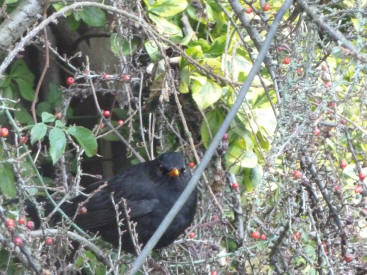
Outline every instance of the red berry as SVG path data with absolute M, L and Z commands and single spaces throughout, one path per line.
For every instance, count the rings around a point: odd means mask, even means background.
M 74 77 L 70 76 L 68 78 L 67 76 L 66 83 L 66 84 L 70 86 L 74 84 L 75 80 Z
M 195 163 L 193 162 L 191 162 L 188 164 L 190 168 L 194 168 L 195 167 Z
M 193 232 L 189 234 L 189 238 L 191 239 L 195 238 L 195 233 Z
M 8 219 L 5 224 L 7 228 L 12 227 L 16 226 L 15 225 L 15 221 L 12 219 Z
M 327 245 L 325 241 L 323 241 L 322 244 L 324 251 L 326 255 L 328 254 L 328 250 Z
M 347 165 L 346 161 L 345 160 L 341 160 L 339 165 L 340 167 L 340 168 L 344 169 Z
M 331 82 L 329 81 L 325 81 L 324 84 L 326 88 L 330 88 L 331 86 Z
M 293 177 L 296 179 L 298 179 L 302 177 L 302 172 L 298 170 L 294 170 L 293 173 Z
M 104 109 L 103 114 L 105 118 L 109 118 L 111 114 L 109 110 L 105 110 Z
M 3 137 L 7 137 L 9 133 L 9 130 L 8 129 L 4 127 L 5 128 L 1 128 L 0 133 L 1 136 Z
M 335 185 L 337 186 L 334 186 L 334 192 L 338 193 L 342 190 L 341 189 L 339 185 Z
M 343 119 L 339 122 L 343 125 L 347 125 L 347 120 L 345 119 Z
M 320 135 L 321 132 L 319 128 L 317 126 L 314 130 L 313 134 L 316 136 Z
M 235 183 L 232 183 L 232 189 L 237 190 L 239 188 L 239 184 L 237 182 L 233 182 Z
M 18 219 L 18 223 L 22 225 L 24 225 L 26 221 L 25 217 L 21 217 Z
M 99 126 L 100 129 L 103 129 L 105 127 L 104 123 L 101 122 Z
M 89 73 L 89 72 L 86 68 L 83 72 L 83 74 L 88 75 Z
M 300 77 L 303 73 L 303 72 L 302 68 L 298 67 L 300 68 L 297 68 L 297 73 Z
M 362 172 L 360 172 L 359 174 L 359 178 L 362 182 L 365 178 L 367 176 Z
M 22 246 L 23 242 L 21 238 L 19 237 L 14 237 L 13 242 L 16 246 Z
M 35 227 L 35 225 L 33 221 L 31 220 L 26 223 L 26 227 L 30 230 L 33 230 Z
M 21 136 L 19 141 L 21 142 L 19 143 L 26 144 L 28 141 L 28 137 L 26 136 Z
M 217 275 L 217 271 L 213 270 L 212 272 L 211 270 L 211 275 Z
M 127 74 L 123 74 L 125 75 L 122 75 L 122 79 L 126 82 L 129 82 L 131 78 L 131 76 Z
M 254 239 L 259 239 L 261 234 L 260 233 L 259 231 L 255 231 L 251 232 L 251 237 Z
M 269 3 L 265 3 L 262 9 L 264 10 L 262 11 L 269 11 L 270 9 L 270 4 Z
M 213 220 L 211 221 L 214 221 L 218 219 L 219 218 L 215 215 L 213 215 L 211 219 Z
M 253 10 L 251 7 L 248 7 L 243 10 L 248 14 L 251 14 Z
M 229 138 L 227 133 L 225 133 L 222 138 L 223 141 L 229 140 L 227 139 Z
M 81 215 L 85 215 L 89 212 L 88 211 L 87 207 L 83 206 L 79 209 L 79 214 Z
M 335 106 L 335 102 L 331 101 L 330 103 L 329 101 L 329 106 L 330 108 L 334 108 Z
M 266 240 L 266 235 L 265 234 L 261 234 L 260 239 L 262 240 Z
M 45 244 L 51 246 L 53 243 L 53 239 L 51 237 L 47 237 L 45 240 Z
M 363 190 L 363 189 L 362 185 L 357 185 L 355 188 L 355 192 L 356 194 L 360 194 Z
M 286 65 L 290 64 L 291 60 L 290 57 L 285 57 L 283 60 L 283 64 L 287 64 Z
M 122 120 L 118 120 L 117 123 L 120 127 L 121 126 L 124 124 L 124 121 Z
M 347 255 L 344 256 L 344 260 L 349 263 L 350 262 L 354 259 L 353 258 L 352 256 L 347 254 Z
M 300 232 L 296 232 L 293 234 L 293 238 L 298 241 L 301 239 L 301 233 Z
M 105 73 L 104 72 L 103 77 L 105 80 L 109 80 L 111 77 L 111 75 Z

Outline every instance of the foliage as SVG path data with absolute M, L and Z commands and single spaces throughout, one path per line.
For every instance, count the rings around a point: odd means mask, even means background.
M 206 172 L 199 209 L 193 230 L 196 234 L 182 237 L 180 244 L 152 256 L 167 270 L 178 273 L 207 273 L 214 270 L 223 273 L 355 273 L 359 270 L 365 271 L 367 229 L 365 201 L 367 190 L 365 177 L 367 173 L 366 74 L 366 1 L 322 1 L 309 4 L 312 12 L 324 17 L 328 30 L 308 16 L 304 16 L 296 1 L 282 23 L 262 68 L 251 85 L 245 100 L 217 150 L 217 155 Z M 184 150 L 189 160 L 197 162 L 196 156 L 203 154 L 222 124 L 251 68 L 282 1 L 269 0 L 270 11 L 263 10 L 259 1 L 241 2 L 241 13 L 234 8 L 236 1 L 194 0 L 145 0 L 138 2 L 125 0 L 114 7 L 132 15 L 127 19 L 120 13 L 92 5 L 68 11 L 65 16 L 71 30 L 82 32 L 86 28 L 98 27 L 104 31 L 110 31 L 109 46 L 117 61 L 116 70 L 106 66 L 111 72 L 94 69 L 88 60 L 99 59 L 97 55 L 87 58 L 82 54 L 82 62 L 74 61 L 79 55 L 67 56 L 60 53 L 56 56 L 73 75 L 75 83 L 67 87 L 62 83 L 49 83 L 40 94 L 35 91 L 40 77 L 21 57 L 14 61 L 0 80 L 0 124 L 10 130 L 9 137 L 0 137 L 0 200 L 20 197 L 20 204 L 0 207 L 0 236 L 11 244 L 13 234 L 2 225 L 6 216 L 18 218 L 23 214 L 24 199 L 51 193 L 55 200 L 66 199 L 74 192 L 78 192 L 85 175 L 98 176 L 96 171 L 83 173 L 84 165 L 109 152 L 103 147 L 107 142 L 126 144 L 127 166 L 167 150 Z M 122 273 L 129 269 L 128 256 L 112 251 L 96 239 L 89 239 L 108 254 L 112 267 L 103 265 L 87 244 L 76 253 L 75 269 L 82 268 L 91 274 L 104 274 L 107 270 Z M 41 263 L 44 256 L 58 264 L 50 268 L 53 272 L 60 271 L 68 265 L 64 258 L 57 260 L 57 251 L 47 250 L 41 245 L 41 239 L 30 236 L 24 227 L 18 226 L 16 233 L 25 234 L 34 259 Z M 11 245 L 5 245 L 0 251 L 0 268 L 9 272 L 20 273 L 25 270 L 15 260 Z M 357 50 L 334 40 L 338 30 Z M 66 3 L 52 3 L 51 13 L 65 8 Z M 70 240 L 64 236 L 59 245 L 67 248 Z M 19 2 L 8 1 L 8 14 Z M 103 109 L 112 111 L 111 117 L 103 117 Z M 30 42 L 39 45 L 40 38 Z M 250 5 L 253 11 L 244 13 Z M 123 161 L 117 161 L 119 170 Z M 248 24 L 242 20 L 244 14 Z

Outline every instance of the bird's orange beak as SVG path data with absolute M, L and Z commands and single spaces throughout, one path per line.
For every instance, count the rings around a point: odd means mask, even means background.
M 179 177 L 180 173 L 178 169 L 176 168 L 172 168 L 174 169 L 171 169 L 168 173 L 169 176 L 173 178 L 175 178 Z

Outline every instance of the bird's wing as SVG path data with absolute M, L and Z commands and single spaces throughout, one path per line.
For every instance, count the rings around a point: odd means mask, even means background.
M 127 206 L 129 210 L 130 208 L 130 212 L 129 214 L 130 218 L 136 218 L 147 215 L 148 214 L 152 212 L 154 208 L 158 206 L 160 200 L 156 199 L 146 199 L 144 200 L 127 200 Z
M 90 196 L 80 196 L 74 199 L 74 204 L 82 203 L 82 201 L 87 202 L 83 205 L 87 208 L 87 214 L 83 215 L 78 215 L 76 222 L 83 228 L 87 230 L 97 229 L 101 227 L 116 224 L 116 212 L 111 195 L 113 194 L 114 203 L 119 205 L 119 212 L 122 213 L 122 218 L 126 217 L 123 207 L 123 201 L 125 201 L 127 206 L 130 219 L 136 220 L 140 217 L 150 214 L 153 210 L 159 204 L 159 200 L 154 196 L 149 183 L 150 179 L 146 172 L 145 164 L 140 164 L 126 170 L 121 174 L 113 178 L 107 182 L 101 182 L 95 183 L 89 186 L 84 190 Z
M 79 214 L 76 219 L 76 223 L 81 227 L 86 230 L 97 230 L 102 227 L 109 225 L 114 226 L 116 223 L 116 211 L 111 199 L 111 196 L 107 193 L 102 191 L 94 195 L 85 205 L 87 209 L 87 214 Z M 126 199 L 127 211 L 129 218 L 133 220 L 146 215 L 150 214 L 155 207 L 159 204 L 159 199 L 152 199 L 130 200 Z M 119 205 L 119 212 L 123 214 L 120 219 L 125 219 L 125 212 L 122 207 L 124 207 L 121 198 L 119 202 L 117 197 L 114 197 L 115 204 Z

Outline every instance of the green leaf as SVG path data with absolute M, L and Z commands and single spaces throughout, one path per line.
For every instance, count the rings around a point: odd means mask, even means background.
M 206 124 L 205 120 L 202 121 L 200 130 L 201 134 L 201 138 L 203 143 L 206 148 L 208 147 L 211 140 L 210 132 L 213 137 L 214 136 L 218 130 L 223 121 L 225 116 L 223 111 L 220 109 L 215 109 L 215 110 L 208 112 L 205 114 L 208 125 Z M 208 128 L 209 125 L 209 130 Z
M 260 126 L 260 128 L 257 132 L 256 134 L 257 140 L 258 140 L 260 144 L 263 149 L 268 150 L 270 148 L 270 144 L 268 140 L 264 134 L 264 132 L 263 134 L 264 128 Z
M 232 167 L 230 172 L 237 173 L 239 168 L 254 168 L 258 163 L 256 154 L 254 152 L 246 150 L 244 142 L 243 141 L 241 142 L 237 142 L 233 144 L 230 145 L 226 153 L 226 166 L 228 167 Z
M 16 78 L 23 79 L 24 81 L 29 83 L 33 85 L 34 81 L 35 78 L 33 74 L 28 68 L 24 60 L 20 59 L 18 59 L 18 60 L 14 62 L 11 68 L 9 76 L 12 78 Z
M 204 58 L 202 62 L 200 63 L 206 67 L 208 67 L 216 74 L 220 74 L 221 70 L 221 66 L 222 66 L 221 62 L 219 58 Z
M 177 36 L 181 38 L 183 37 L 182 31 L 180 27 L 173 23 L 163 18 L 158 17 L 152 14 L 149 14 L 149 17 L 155 24 L 158 32 L 165 35 L 169 36 L 171 38 Z
M 42 102 L 41 101 L 38 105 L 37 103 L 36 112 L 38 114 L 36 115 L 41 116 L 43 112 L 46 112 L 51 113 L 52 111 L 52 107 L 50 103 L 46 101 Z
M 34 125 L 31 130 L 31 144 L 33 144 L 37 141 L 42 140 L 46 134 L 47 130 L 47 125 L 43 123 L 38 123 Z
M 195 59 L 202 58 L 203 55 L 203 51 L 201 46 L 200 45 L 197 45 L 190 47 L 187 49 L 186 50 L 187 55 L 188 55 Z
M 65 126 L 63 122 L 59 120 L 56 120 L 55 123 L 55 127 L 62 128 L 66 127 Z
M 162 55 L 158 48 L 153 40 L 147 40 L 144 44 L 146 50 L 151 60 L 155 62 L 162 58 Z
M 130 55 L 136 51 L 138 45 L 140 40 L 138 38 L 134 38 L 130 40 L 127 40 L 115 33 L 110 36 L 110 40 L 111 50 L 114 54 L 114 55 L 118 57 Z
M 222 95 L 222 89 L 219 85 L 212 81 L 207 79 L 204 85 L 195 79 L 191 87 L 192 93 L 193 98 L 199 108 L 203 110 L 217 102 L 221 97 Z
M 47 112 L 42 112 L 41 116 L 42 120 L 43 123 L 47 123 L 54 122 L 56 118 L 54 115 Z
M 57 128 L 53 128 L 50 132 L 49 135 L 50 147 L 49 151 L 53 164 L 55 164 L 60 158 L 64 152 L 65 151 L 66 143 L 66 138 L 64 133 L 61 129 Z
M 203 52 L 208 52 L 211 47 L 209 43 L 207 43 L 209 42 L 205 40 L 201 38 L 195 41 L 190 42 L 189 45 L 190 47 L 199 46 L 200 46 Z
M 55 106 L 60 106 L 60 105 L 62 101 L 62 93 L 59 87 L 59 86 L 54 83 L 50 83 L 49 87 L 49 91 L 47 94 L 47 101 L 48 101 L 50 105 Z
M 239 55 L 234 55 L 236 56 L 227 57 L 226 62 L 225 64 L 227 73 L 231 76 L 232 79 L 236 81 L 240 81 L 244 80 L 247 76 L 252 67 L 252 64 L 247 60 L 243 57 Z M 224 58 L 224 57 L 225 56 L 221 57 Z
M 104 11 L 98 8 L 92 7 L 84 7 L 81 13 L 80 14 L 81 19 L 87 24 L 90 26 L 95 27 L 103 27 L 105 24 L 106 16 Z
M 32 117 L 24 106 L 20 103 L 18 103 L 15 107 L 17 111 L 15 112 L 14 113 L 15 117 L 20 123 L 25 124 L 33 124 L 33 119 Z
M 185 66 L 184 68 L 180 70 L 180 84 L 179 89 L 180 93 L 184 94 L 189 93 L 189 88 L 190 76 L 190 72 L 188 66 Z
M 69 26 L 71 30 L 76 31 L 79 27 L 81 23 L 80 20 L 77 20 L 76 16 L 74 16 L 75 13 L 70 14 L 72 15 L 67 16 L 66 21 L 67 19 L 68 26 Z
M 227 38 L 227 34 L 225 34 L 215 39 L 210 48 L 206 53 L 207 54 L 209 54 L 213 56 L 222 56 L 224 52 Z
M 175 15 L 181 12 L 186 9 L 187 5 L 187 0 L 159 0 L 149 7 L 148 11 L 162 17 L 170 17 Z
M 97 141 L 95 137 L 92 132 L 88 129 L 82 126 L 69 126 L 67 130 L 69 134 L 73 136 L 81 146 L 84 150 L 87 156 L 90 157 L 94 156 L 97 152 Z
M 260 185 L 262 177 L 263 171 L 261 166 L 259 165 L 257 165 L 253 168 L 248 168 L 244 169 L 244 174 L 243 181 L 245 188 L 245 190 L 249 192 L 253 191 L 256 187 Z
M 274 115 L 274 113 L 269 103 L 267 107 L 259 108 L 257 108 L 253 110 L 254 118 L 258 125 L 261 125 L 263 130 L 263 134 L 266 130 L 266 135 L 267 133 L 271 137 L 275 131 L 277 125 L 277 121 Z
M 11 198 L 13 198 L 17 195 L 15 182 L 15 178 L 11 165 L 8 163 L 3 163 L 5 164 L 0 165 L 0 179 L 1 177 L 0 183 L 0 187 L 1 193 L 10 197 Z
M 34 93 L 33 87 L 33 83 L 27 81 L 22 78 L 15 78 L 14 80 L 16 83 L 18 87 L 19 91 L 23 99 L 30 101 L 33 101 L 35 92 Z

